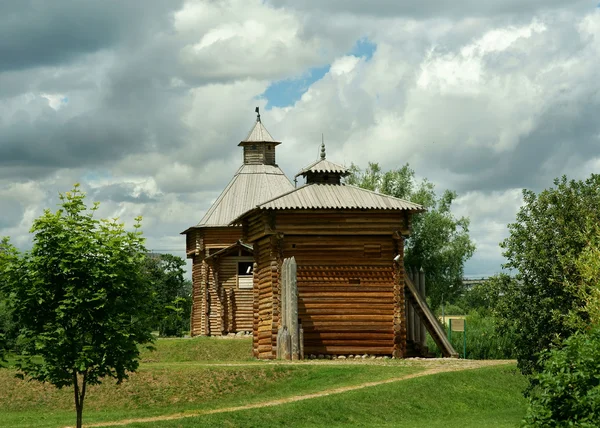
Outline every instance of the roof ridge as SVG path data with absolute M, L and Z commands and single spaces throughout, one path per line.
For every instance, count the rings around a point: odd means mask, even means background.
M 394 197 L 396 196 L 388 195 L 371 190 L 363 188 L 353 185 L 349 184 L 345 184 L 346 186 L 358 189 L 362 191 L 368 192 L 372 194 L 374 194 L 378 196 L 382 196 L 386 197 L 400 201 L 405 202 L 423 207 L 422 205 L 405 199 Z
M 260 203 L 256 205 L 256 209 L 262 205 L 266 204 L 283 197 L 300 190 L 306 187 L 315 185 L 318 183 L 312 183 L 310 184 L 305 184 L 299 187 L 297 187 L 287 192 L 281 194 L 269 200 Z

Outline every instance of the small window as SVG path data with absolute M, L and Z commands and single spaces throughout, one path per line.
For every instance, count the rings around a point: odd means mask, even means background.
M 253 289 L 253 262 L 238 262 L 238 288 L 243 289 Z
M 238 262 L 238 275 L 252 275 L 253 273 L 253 262 Z
M 349 284 L 352 285 L 360 285 L 361 282 L 359 278 L 352 278 L 350 279 L 349 280 Z
M 257 146 L 256 145 L 252 145 L 251 148 L 253 150 L 257 150 Z
M 271 146 L 267 146 L 267 149 L 270 150 L 271 150 Z

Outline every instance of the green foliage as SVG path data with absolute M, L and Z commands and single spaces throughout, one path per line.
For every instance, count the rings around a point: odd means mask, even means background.
M 578 289 L 582 279 L 578 258 L 590 240 L 591 231 L 588 225 L 600 222 L 600 175 L 593 175 L 585 181 L 567 181 L 566 176 L 554 181 L 555 187 L 545 190 L 538 194 L 527 190 L 523 192 L 524 204 L 519 211 L 515 223 L 509 225 L 510 235 L 501 245 L 508 262 L 505 267 L 517 270 L 518 284 L 504 300 L 505 306 L 500 310 L 507 329 L 516 332 L 518 364 L 524 375 L 539 371 L 538 357 L 540 352 L 560 343 L 589 321 L 589 315 L 585 309 L 585 303 Z
M 462 281 L 464 270 L 464 263 L 474 254 L 475 246 L 469 236 L 469 219 L 465 217 L 457 218 L 451 212 L 451 204 L 457 197 L 456 193 L 448 190 L 444 191 L 441 197 L 437 197 L 434 185 L 425 179 L 418 184 L 415 179 L 415 173 L 407 164 L 398 169 L 383 173 L 378 163 L 369 163 L 365 172 L 353 164 L 350 168 L 351 175 L 346 179 L 346 183 L 417 203 L 423 205 L 428 211 L 413 217 L 411 237 L 407 240 L 404 260 L 406 268 L 425 269 L 427 281 L 427 293 L 433 308 L 437 308 L 443 300 L 454 301 L 463 291 Z
M 600 329 L 596 328 L 586 333 L 577 332 L 565 341 L 562 348 L 544 352 L 541 357 L 542 372 L 534 376 L 537 385 L 530 391 L 529 398 L 530 404 L 525 420 L 525 425 L 532 427 L 564 426 L 591 427 L 600 427 Z
M 445 315 L 465 315 L 465 310 L 460 306 L 453 304 L 445 304 L 442 312 L 442 307 L 438 308 L 439 309 L 435 312 L 438 316 Z
M 516 354 L 514 342 L 514 336 L 511 334 L 500 333 L 498 326 L 498 319 L 491 315 L 482 313 L 478 311 L 471 311 L 466 317 L 466 339 L 467 359 L 485 360 L 486 359 L 514 359 Z M 455 350 L 463 357 L 463 332 L 453 332 L 452 337 L 452 344 Z M 441 357 L 441 353 L 437 348 L 434 341 L 428 334 L 427 341 L 427 345 L 429 349 L 435 351 L 437 356 Z
M 191 314 L 191 282 L 185 279 L 185 259 L 169 254 L 148 254 L 145 260 L 144 271 L 147 283 L 155 292 L 155 305 L 152 322 L 153 328 L 158 330 L 161 337 L 174 336 L 180 337 L 189 331 L 189 322 Z
M 12 309 L 10 306 L 8 296 L 0 290 L 0 360 L 1 360 L 5 351 L 14 352 L 16 347 L 16 336 L 17 332 L 15 322 L 14 324 Z
M 6 361 L 5 357 L 7 352 L 13 351 L 16 343 L 16 329 L 13 317 L 13 310 L 10 304 L 10 293 L 9 285 L 4 274 L 8 269 L 12 262 L 18 258 L 18 254 L 15 249 L 10 243 L 8 238 L 2 238 L 0 241 L 0 368 Z
M 570 324 L 579 330 L 585 330 L 589 324 L 596 325 L 600 325 L 600 225 L 596 224 L 590 224 L 587 230 L 591 232 L 585 234 L 590 236 L 589 241 L 576 262 L 576 267 L 579 274 L 579 283 L 566 283 L 567 289 L 578 297 L 581 301 L 581 305 L 576 307 L 576 310 L 571 311 Z
M 144 247 L 138 218 L 133 232 L 129 232 L 116 220 L 99 220 L 94 218 L 97 202 L 89 212 L 84 202 L 85 196 L 76 185 L 72 192 L 61 194 L 61 208 L 55 212 L 46 210 L 43 215 L 34 221 L 31 231 L 34 235 L 32 251 L 21 255 L 5 241 L 5 254 L 2 266 L 2 281 L 10 292 L 14 317 L 20 333 L 21 357 L 16 365 L 22 373 L 35 380 L 48 382 L 57 387 L 74 386 L 78 426 L 81 426 L 81 415 L 87 385 L 99 384 L 104 377 L 115 378 L 119 383 L 138 367 L 139 345 L 152 341 L 148 310 L 152 305 L 152 295 L 144 280 L 142 268 L 146 251 Z
M 475 310 L 483 314 L 491 314 L 496 313 L 498 307 L 502 305 L 502 299 L 515 284 L 514 278 L 506 274 L 498 274 L 489 278 L 485 281 L 475 285 L 466 291 L 456 303 L 465 308 L 469 312 Z

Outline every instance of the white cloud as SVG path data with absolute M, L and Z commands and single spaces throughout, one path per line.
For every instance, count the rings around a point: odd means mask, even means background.
M 502 262 L 499 245 L 521 202 L 520 188 L 548 188 L 553 177 L 566 173 L 580 179 L 600 168 L 600 126 L 597 119 L 600 97 L 597 64 L 600 51 L 600 12 L 561 2 L 459 2 L 430 8 L 390 1 L 329 3 L 225 0 L 221 2 L 188 0 L 179 11 L 159 17 L 162 27 L 132 31 L 140 35 L 56 65 L 0 72 L 0 179 L 0 201 L 6 221 L 0 223 L 0 235 L 10 234 L 19 245 L 26 245 L 31 221 L 46 207 L 55 208 L 58 194 L 80 180 L 91 195 L 102 196 L 101 215 L 120 216 L 129 225 L 141 213 L 149 247 L 158 250 L 184 248 L 181 231 L 198 222 L 241 163 L 241 150 L 236 146 L 254 123 L 254 106 L 261 106 L 264 125 L 284 144 L 278 147 L 278 162 L 290 177 L 317 157 L 323 132 L 329 160 L 341 163 L 376 161 L 388 170 L 410 162 L 419 177 L 429 177 L 439 189 L 456 189 L 459 193 L 454 212 L 472 218 L 471 232 L 479 248 L 468 268 L 471 273 L 494 271 Z M 331 64 L 329 72 L 292 105 L 265 111 L 267 100 L 260 97 L 275 80 L 304 75 L 310 67 Z M 369 60 L 348 53 L 357 41 L 366 36 L 377 48 Z

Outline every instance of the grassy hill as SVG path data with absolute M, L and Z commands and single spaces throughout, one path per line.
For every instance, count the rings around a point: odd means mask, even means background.
M 199 412 L 260 403 L 415 374 L 438 367 L 445 370 L 452 365 L 461 365 L 460 361 L 387 360 L 365 361 L 316 361 L 294 363 L 254 361 L 250 359 L 250 341 L 246 339 L 197 339 L 158 340 L 156 352 L 143 352 L 139 372 L 131 375 L 129 380 L 118 386 L 111 381 L 89 389 L 84 411 L 84 424 L 178 414 L 190 415 Z M 150 427 L 233 426 L 334 426 L 351 424 L 361 426 L 517 426 L 525 410 L 525 403 L 520 393 L 525 383 L 512 364 L 495 367 L 431 375 L 276 406 L 128 425 Z M 58 390 L 51 386 L 15 379 L 13 369 L 0 369 L 0 427 L 62 427 L 74 424 L 72 389 Z

